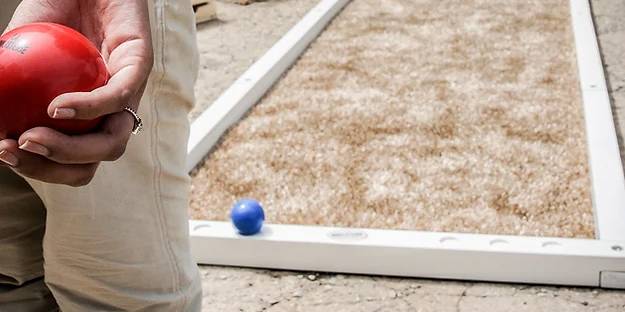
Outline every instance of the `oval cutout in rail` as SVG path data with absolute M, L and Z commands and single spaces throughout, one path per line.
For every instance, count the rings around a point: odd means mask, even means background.
M 369 237 L 368 236 L 366 232 L 362 231 L 333 231 L 329 233 L 328 232 L 328 237 L 334 240 L 341 241 L 360 241 L 365 239 Z
M 496 246 L 506 245 L 510 243 L 506 240 L 502 239 L 493 239 L 495 240 L 491 240 L 489 244 L 492 246 L 498 245 Z
M 559 242 L 553 241 L 549 241 L 542 243 L 542 247 L 545 248 L 561 247 L 562 246 Z
M 619 245 L 614 245 L 610 248 L 614 251 L 620 252 L 623 251 L 623 247 Z
M 193 227 L 193 231 L 197 231 L 202 229 L 209 228 L 212 226 L 208 224 L 199 224 L 201 225 L 197 225 Z
M 443 244 L 449 243 L 456 242 L 459 240 L 455 237 L 449 236 L 445 237 L 444 237 L 439 240 L 440 243 L 445 243 Z

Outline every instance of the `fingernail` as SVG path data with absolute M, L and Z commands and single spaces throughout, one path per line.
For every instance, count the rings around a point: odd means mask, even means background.
M 18 164 L 18 159 L 11 153 L 5 150 L 1 150 L 3 151 L 0 151 L 0 161 L 4 162 L 6 164 L 12 167 L 16 167 Z
M 32 153 L 34 153 L 43 156 L 48 156 L 50 153 L 49 149 L 37 143 L 32 142 L 27 140 L 25 143 L 18 147 L 21 149 Z
M 68 108 L 56 108 L 53 115 L 53 118 L 58 119 L 70 119 L 76 116 L 76 112 L 74 109 Z

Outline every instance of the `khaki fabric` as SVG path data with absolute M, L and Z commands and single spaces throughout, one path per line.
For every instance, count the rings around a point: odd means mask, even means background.
M 0 311 L 5 312 L 50 312 L 59 311 L 59 308 L 54 299 L 50 291 L 46 286 L 43 277 L 35 280 L 30 281 L 19 286 L 1 285 L 0 283 Z
M 77 188 L 48 184 L 26 179 L 32 190 L 16 175 L 6 170 L 0 171 L 0 282 L 7 286 L 0 286 L 0 311 L 4 311 L 3 302 L 10 304 L 9 294 L 23 289 L 24 283 L 45 274 L 45 283 L 62 311 L 199 311 L 201 304 L 201 288 L 198 270 L 190 254 L 189 246 L 187 205 L 190 179 L 185 171 L 186 147 L 189 129 L 188 114 L 193 105 L 193 88 L 198 66 L 194 18 L 190 0 L 150 0 L 150 14 L 154 43 L 155 63 L 139 112 L 145 123 L 145 132 L 131 138 L 125 155 L 115 163 L 103 163 L 92 182 L 86 187 Z M 47 298 L 39 289 L 32 297 Z M 42 271 L 41 250 L 45 261 Z M 39 307 L 33 306 L 32 311 L 40 311 Z M 41 242 L 43 227 L 46 235 Z M 26 305 L 19 311 L 29 311 Z M 4 0 L 0 9 L 5 10 Z

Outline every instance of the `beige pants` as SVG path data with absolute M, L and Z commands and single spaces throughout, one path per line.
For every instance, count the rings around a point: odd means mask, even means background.
M 32 180 L 24 180 L 7 169 L 0 169 L 0 311 L 57 311 L 56 303 L 64 311 L 200 311 L 201 289 L 198 271 L 189 251 L 187 204 L 190 179 L 185 171 L 186 144 L 189 128 L 187 116 L 193 104 L 193 87 L 197 70 L 197 50 L 195 44 L 195 28 L 190 0 L 150 0 L 150 11 L 155 53 L 155 65 L 139 110 L 145 122 L 145 131 L 130 140 L 125 156 L 116 162 L 103 164 L 90 185 L 78 188 L 47 184 Z M 12 9 L 12 0 L 1 0 L 0 13 Z

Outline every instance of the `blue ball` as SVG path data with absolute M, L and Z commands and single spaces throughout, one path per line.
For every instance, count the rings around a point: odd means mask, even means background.
M 231 210 L 231 218 L 232 222 L 241 235 L 253 235 L 258 233 L 262 228 L 265 217 L 263 209 L 258 201 L 251 199 L 242 199 L 234 204 Z

